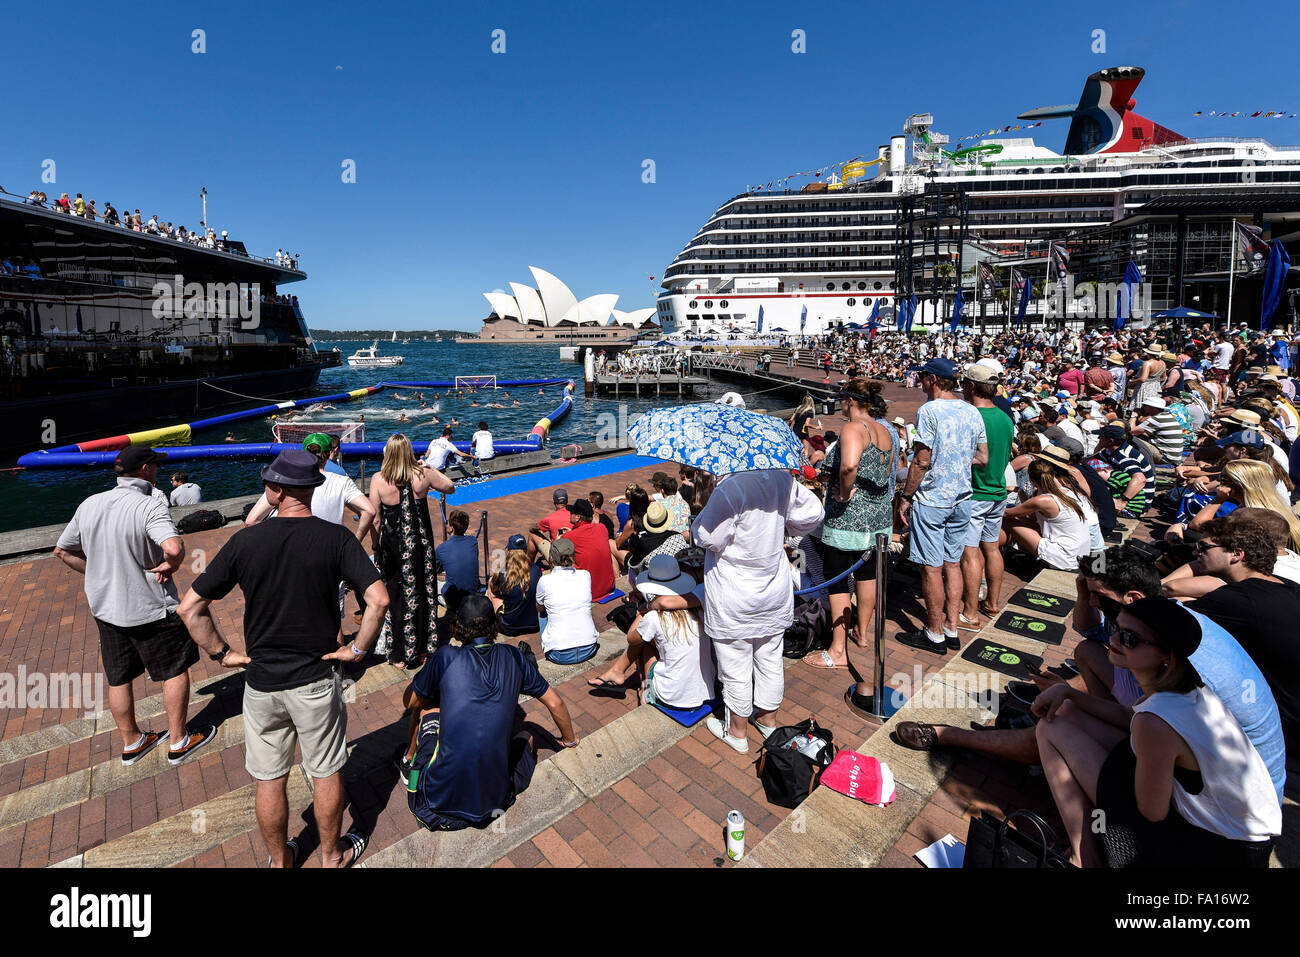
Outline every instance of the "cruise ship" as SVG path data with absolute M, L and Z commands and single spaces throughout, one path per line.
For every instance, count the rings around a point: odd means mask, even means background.
M 315 387 L 321 370 L 341 362 L 338 352 L 317 352 L 296 298 L 283 294 L 284 287 L 307 278 L 292 260 L 253 258 L 239 241 L 213 237 L 211 248 L 79 217 L 0 194 L 0 418 L 0 451 L 23 450 L 165 424 L 170 420 L 261 399 L 303 395 Z
M 1145 72 L 1141 67 L 1114 67 L 1089 76 L 1078 105 L 1040 108 L 1020 115 L 1034 129 L 1051 119 L 1071 120 L 1062 152 L 1047 149 L 1019 131 L 950 144 L 929 114 L 916 114 L 871 157 L 846 163 L 828 179 L 794 190 L 750 190 L 724 202 L 665 270 L 656 316 L 666 336 L 688 337 L 762 333 L 819 334 L 842 323 L 865 325 L 879 302 L 879 321 L 892 317 L 894 296 L 921 295 L 919 322 L 946 322 L 956 283 L 964 281 L 968 316 L 976 264 L 1021 265 L 1032 279 L 1046 279 L 1049 252 L 1054 242 L 1067 247 L 1097 227 L 1125 220 L 1151 201 L 1212 196 L 1221 204 L 1240 196 L 1244 212 L 1261 193 L 1300 199 L 1300 147 L 1278 147 L 1261 138 L 1188 138 L 1136 113 L 1133 95 Z M 1155 309 L 1179 304 L 1169 282 L 1153 304 Z M 1232 222 L 1220 224 L 1226 250 Z

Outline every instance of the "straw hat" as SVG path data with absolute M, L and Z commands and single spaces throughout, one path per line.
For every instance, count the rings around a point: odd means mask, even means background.
M 1178 357 L 1174 353 L 1166 351 L 1162 354 L 1161 358 L 1167 362 L 1178 362 Z
M 1244 409 L 1235 409 L 1224 418 L 1229 421 L 1248 426 L 1259 426 L 1261 423 L 1261 418 L 1258 413 Z
M 1163 358 L 1164 354 L 1165 354 L 1163 349 L 1157 346 L 1150 346 L 1142 350 L 1144 355 L 1154 358 Z
M 642 520 L 643 527 L 649 532 L 660 532 L 666 530 L 671 522 L 671 517 L 665 505 L 661 502 L 652 502 L 645 513 Z
M 1031 457 L 1060 468 L 1068 468 L 1070 461 L 1070 456 L 1067 450 L 1057 445 L 1049 445 L 1040 453 L 1031 453 Z
M 1106 361 L 1111 362 L 1118 365 L 1122 365 L 1124 362 L 1124 357 L 1116 351 L 1112 351 L 1105 356 Z

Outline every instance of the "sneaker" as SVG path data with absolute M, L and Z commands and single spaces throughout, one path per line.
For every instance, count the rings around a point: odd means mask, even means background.
M 922 628 L 914 631 L 896 633 L 896 640 L 905 645 L 943 655 L 947 655 L 948 647 L 946 640 L 936 642 L 929 639 L 926 629 Z
M 749 753 L 748 740 L 741 738 L 736 738 L 730 735 L 721 721 L 717 717 L 710 715 L 706 720 L 706 726 L 713 735 L 739 753 Z
M 949 650 L 960 651 L 961 647 L 961 641 L 959 633 L 950 635 L 945 632 L 944 637 L 946 646 Z
M 168 731 L 161 732 L 144 732 L 143 742 L 133 749 L 124 749 L 121 754 L 121 761 L 123 765 L 130 766 L 137 762 L 169 735 Z
M 770 726 L 760 724 L 751 717 L 747 722 L 756 729 L 765 740 L 775 731 L 777 726 L 774 725 Z
M 216 729 L 212 724 L 201 730 L 189 732 L 189 742 L 181 749 L 168 749 L 168 761 L 170 765 L 175 766 L 180 764 L 196 751 L 213 740 Z

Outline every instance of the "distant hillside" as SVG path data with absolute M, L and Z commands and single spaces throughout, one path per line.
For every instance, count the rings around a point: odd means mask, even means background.
M 345 330 L 313 329 L 308 330 L 313 339 L 319 342 L 381 339 L 390 340 L 394 331 L 390 328 L 384 329 Z M 419 330 L 397 330 L 398 340 L 407 339 L 415 340 L 418 338 L 440 336 L 445 340 L 457 337 L 476 337 L 476 334 L 465 330 L 445 329 L 421 329 Z

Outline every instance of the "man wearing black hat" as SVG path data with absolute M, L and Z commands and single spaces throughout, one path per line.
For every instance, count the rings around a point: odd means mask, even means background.
M 287 778 L 294 764 L 295 746 L 301 743 L 303 771 L 314 781 L 314 805 L 324 867 L 350 866 L 364 850 L 365 837 L 348 833 L 346 849 L 339 839 L 344 797 L 340 771 L 347 759 L 346 708 L 335 662 L 352 663 L 363 660 L 376 640 L 389 605 L 387 589 L 356 537 L 344 527 L 314 517 L 311 510 L 312 491 L 326 480 L 315 455 L 301 450 L 284 451 L 261 474 L 268 499 L 277 516 L 236 533 L 195 580 L 179 609 L 198 645 L 225 668 L 245 667 L 244 716 L 247 772 L 257 781 L 257 819 L 275 867 L 294 866 L 297 846 L 287 843 Z M 244 655 L 231 649 L 218 630 L 210 612 L 210 602 L 224 597 L 238 584 L 245 599 Z M 338 646 L 340 619 L 337 591 L 340 579 L 363 591 L 366 605 L 361 627 L 350 645 Z
M 169 761 L 177 765 L 213 738 L 213 726 L 187 733 L 186 722 L 190 686 L 188 668 L 199 660 L 197 650 L 176 611 L 179 597 L 172 577 L 185 556 L 184 544 L 166 508 L 165 499 L 153 495 L 158 466 L 168 456 L 145 447 L 128 447 L 115 460 L 116 487 L 84 500 L 59 538 L 54 553 L 61 561 L 85 577 L 85 594 L 100 635 L 100 649 L 109 690 L 109 706 L 124 743 L 121 759 L 124 765 L 134 764 L 170 735 Z M 169 726 L 167 732 L 142 732 L 136 722 L 132 681 L 147 670 L 152 680 L 161 682 Z
M 1145 512 L 1149 497 L 1155 487 L 1154 468 L 1146 455 L 1129 441 L 1128 434 L 1121 425 L 1108 425 L 1098 431 L 1097 456 L 1111 466 L 1111 475 L 1108 483 L 1116 499 L 1117 508 L 1122 508 L 1128 516 L 1140 516 Z

